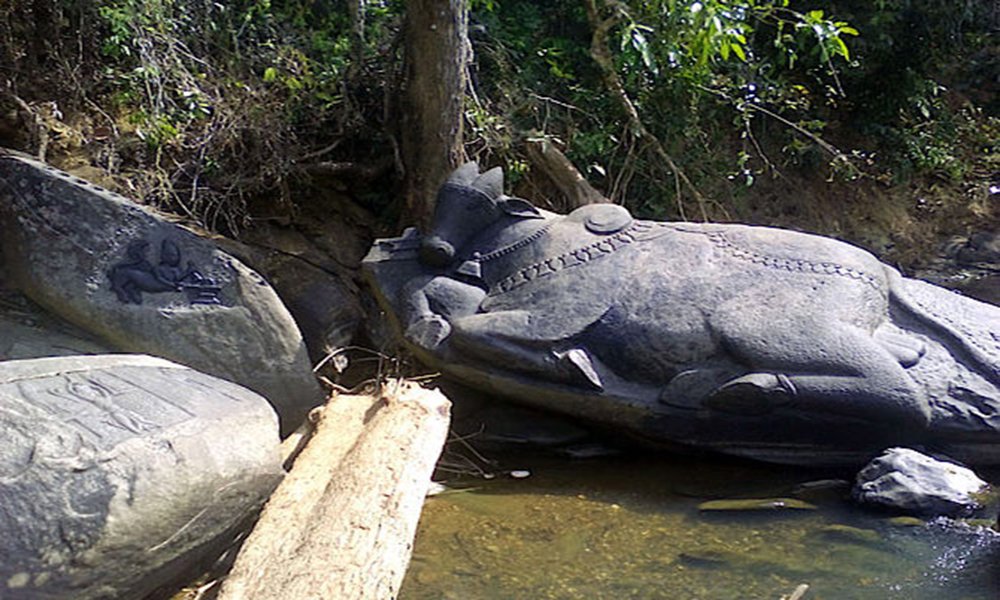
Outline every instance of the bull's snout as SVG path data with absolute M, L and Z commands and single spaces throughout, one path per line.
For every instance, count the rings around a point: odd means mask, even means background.
M 423 263 L 433 267 L 444 267 L 450 264 L 454 258 L 455 254 L 455 249 L 450 243 L 437 236 L 429 236 L 422 242 L 420 250 L 420 258 Z

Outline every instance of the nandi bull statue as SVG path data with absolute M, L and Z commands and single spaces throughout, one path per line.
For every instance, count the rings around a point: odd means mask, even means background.
M 772 461 L 807 464 L 859 464 L 889 445 L 916 445 L 976 464 L 1000 464 L 1000 309 L 903 276 L 862 249 L 832 239 L 772 228 L 722 224 L 672 223 L 635 220 L 625 208 L 610 204 L 587 205 L 564 216 L 538 209 L 524 200 L 505 196 L 500 168 L 480 174 L 474 162 L 458 168 L 439 191 L 431 229 L 424 236 L 409 228 L 401 238 L 378 240 L 364 261 L 365 275 L 408 348 L 426 363 L 463 382 L 521 402 L 574 416 L 652 444 L 695 446 Z

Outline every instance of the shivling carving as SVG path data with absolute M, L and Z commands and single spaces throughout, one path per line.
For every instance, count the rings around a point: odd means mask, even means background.
M 186 291 L 190 304 L 220 304 L 219 293 L 221 289 L 212 279 L 202 275 L 193 262 L 189 262 L 186 268 L 181 266 L 182 259 L 180 250 L 177 244 L 166 238 L 161 243 L 159 264 L 154 266 L 147 258 L 149 242 L 143 239 L 131 242 L 126 251 L 127 258 L 113 266 L 108 272 L 112 289 L 122 303 L 143 304 L 142 293 L 157 293 Z
M 970 462 L 1000 463 L 1000 309 L 905 277 L 863 250 L 836 240 L 779 229 L 738 225 L 652 222 L 634 219 L 624 207 L 608 204 L 588 205 L 563 216 L 537 209 L 526 201 L 502 195 L 503 177 L 499 168 L 481 174 L 472 162 L 458 169 L 441 189 L 430 231 L 424 236 L 411 229 L 399 238 L 378 241 L 365 260 L 365 273 L 408 346 L 423 360 L 470 384 L 525 402 L 580 417 L 653 443 L 681 443 L 777 461 L 812 463 L 862 462 L 888 445 L 909 443 L 937 447 Z

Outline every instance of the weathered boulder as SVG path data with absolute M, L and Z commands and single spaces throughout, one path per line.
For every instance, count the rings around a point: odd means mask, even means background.
M 351 273 L 326 261 L 317 261 L 280 249 L 249 244 L 224 239 L 217 241 L 221 247 L 265 276 L 276 291 L 299 326 L 313 364 L 323 359 L 330 351 L 350 345 L 361 323 L 362 313 L 358 289 Z
M 158 358 L 139 355 L 101 355 L 0 362 L 0 541 L 0 598 L 137 599 L 177 576 L 214 545 L 229 539 L 225 534 L 260 506 L 282 477 L 276 415 L 266 400 L 242 387 Z
M 6 285 L 0 255 L 0 361 L 22 359 L 88 354 L 104 354 L 113 351 L 92 335 L 52 315 L 47 313 L 22 294 Z
M 265 396 L 275 406 L 285 432 L 296 427 L 309 409 L 322 401 L 299 330 L 278 297 L 262 277 L 209 242 L 122 197 L 30 159 L 3 154 L 0 159 L 0 230 L 8 276 L 20 289 L 46 309 L 95 334 L 116 349 L 160 356 L 245 386 Z
M 852 495 L 861 504 L 922 516 L 957 516 L 970 514 L 980 506 L 976 496 L 986 491 L 988 484 L 977 476 L 972 470 L 954 463 L 936 459 L 908 448 L 890 448 L 874 459 L 858 473 Z
M 364 271 L 399 338 L 420 360 L 473 387 L 592 422 L 655 445 L 678 443 L 771 461 L 810 464 L 859 464 L 889 446 L 923 445 L 970 463 L 1000 463 L 1000 309 L 902 275 L 866 251 L 837 240 L 780 229 L 729 224 L 648 221 L 634 218 L 623 206 L 596 203 L 559 216 L 503 194 L 503 173 L 497 168 L 481 174 L 472 162 L 458 169 L 440 190 L 430 231 L 422 235 L 412 228 L 398 238 L 377 241 L 365 260 Z

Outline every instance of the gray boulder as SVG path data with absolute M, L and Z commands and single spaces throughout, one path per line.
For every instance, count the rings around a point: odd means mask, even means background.
M 285 432 L 298 425 L 308 410 L 322 400 L 301 336 L 291 316 L 265 279 L 206 240 L 113 193 L 29 159 L 6 155 L 0 157 L 0 231 L 8 277 L 28 296 L 48 310 L 93 333 L 117 350 L 160 356 L 243 385 L 265 396 L 276 407 Z
M 962 516 L 970 514 L 980 506 L 977 500 L 988 488 L 988 484 L 977 476 L 972 470 L 954 463 L 936 459 L 908 448 L 890 448 L 873 460 L 858 473 L 852 495 L 859 503 L 920 516 Z
M 227 532 L 258 508 L 282 478 L 276 416 L 266 400 L 245 388 L 157 358 L 138 355 L 102 355 L 0 362 L 0 541 L 0 597 L 34 599 L 139 598 L 176 577 L 218 543 L 228 541 Z
M 18 291 L 7 287 L 2 267 L 2 255 L 0 255 L 0 361 L 58 356 L 111 353 L 112 349 L 103 344 L 92 335 L 46 312 Z
M 330 351 L 350 345 L 361 323 L 362 313 L 358 290 L 352 275 L 345 270 L 329 264 L 331 260 L 321 262 L 286 251 L 282 248 L 273 248 L 227 240 L 219 240 L 220 247 L 266 276 L 299 326 L 313 363 L 319 363 Z
M 497 168 L 481 174 L 472 162 L 458 169 L 440 191 L 430 229 L 423 234 L 411 229 L 398 238 L 377 241 L 364 261 L 364 271 L 399 338 L 421 360 L 470 386 L 592 422 L 655 445 L 684 444 L 777 462 L 819 464 L 860 464 L 885 447 L 922 444 L 971 463 L 1000 463 L 1000 309 L 907 277 L 864 250 L 833 239 L 786 230 L 730 224 L 645 221 L 634 218 L 623 206 L 591 204 L 564 216 L 538 209 L 524 200 L 503 195 L 503 173 Z

